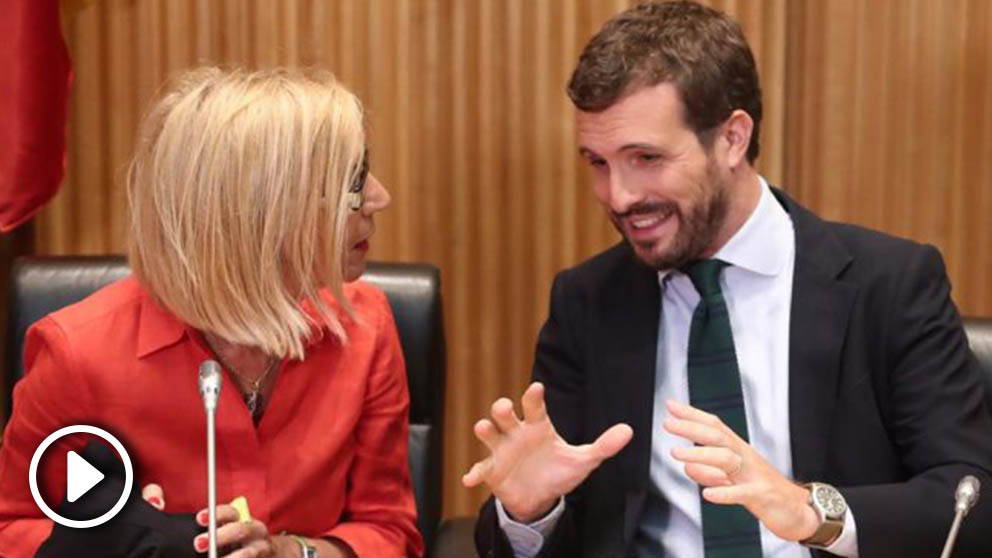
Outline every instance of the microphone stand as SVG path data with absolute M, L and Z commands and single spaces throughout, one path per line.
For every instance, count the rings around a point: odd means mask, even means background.
M 955 515 L 950 531 L 941 555 L 941 558 L 950 558 L 958 533 L 961 524 L 965 514 L 959 510 Z
M 980 487 L 980 483 L 978 479 L 971 475 L 966 475 L 959 483 L 955 495 L 955 515 L 952 525 L 941 554 L 941 558 L 950 558 L 961 525 L 965 517 L 978 499 Z
M 199 389 L 203 400 L 206 417 L 208 512 L 208 558 L 217 558 L 216 487 L 215 423 L 215 414 L 222 382 L 221 377 L 220 366 L 215 360 L 206 360 L 199 366 Z
M 208 537 L 209 541 L 208 552 L 208 558 L 217 558 L 217 544 L 216 497 L 216 478 L 215 445 L 215 410 L 207 411 L 207 458 L 208 510 Z

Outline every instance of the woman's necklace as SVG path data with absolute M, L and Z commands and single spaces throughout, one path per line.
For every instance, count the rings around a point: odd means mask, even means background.
M 262 384 L 281 360 L 273 357 L 263 373 L 253 380 L 249 378 L 240 372 L 222 357 L 216 347 L 205 337 L 208 346 L 212 349 L 214 354 L 225 368 L 242 381 L 247 383 L 249 387 L 243 390 L 242 397 L 251 414 L 253 421 L 257 422 L 262 412 L 264 407 L 262 399 Z
M 227 369 L 242 380 L 248 383 L 250 387 L 242 394 L 253 420 L 257 421 L 260 416 L 263 409 L 261 390 L 262 392 L 262 384 L 267 377 L 276 367 L 280 359 L 274 358 L 263 373 L 259 377 L 254 380 L 250 380 L 227 363 L 224 363 Z

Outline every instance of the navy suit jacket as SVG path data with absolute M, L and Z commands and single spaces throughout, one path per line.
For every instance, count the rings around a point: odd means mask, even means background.
M 796 253 L 790 322 L 789 355 L 790 437 L 795 480 L 828 482 L 841 490 L 856 518 L 859 556 L 938 557 L 953 516 L 953 496 L 957 482 L 965 474 L 975 474 L 985 486 L 992 486 L 992 417 L 984 402 L 985 387 L 950 296 L 950 284 L 937 249 L 854 226 L 822 221 L 780 191 L 774 192 L 794 222 Z M 618 421 L 632 425 L 635 437 L 617 456 L 605 462 L 566 498 L 566 511 L 539 554 L 548 558 L 628 558 L 650 481 L 651 421 L 656 370 L 660 293 L 656 272 L 639 262 L 628 244 L 622 243 L 555 277 L 549 316 L 538 337 L 533 379 L 545 383 L 548 411 L 558 431 L 570 444 L 588 443 Z M 992 556 L 992 502 L 987 498 L 973 509 L 962 530 L 955 556 Z M 476 528 L 476 543 L 482 557 L 513 557 L 490 498 L 482 507 Z

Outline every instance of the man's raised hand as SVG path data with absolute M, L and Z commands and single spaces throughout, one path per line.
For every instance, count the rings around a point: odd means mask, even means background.
M 489 448 L 490 456 L 476 463 L 462 479 L 465 486 L 472 487 L 485 483 L 500 501 L 507 512 L 516 521 L 530 523 L 550 511 L 561 496 L 570 492 L 606 459 L 618 453 L 632 438 L 632 429 L 626 424 L 617 424 L 608 429 L 591 444 L 572 446 L 558 435 L 546 411 L 543 384 L 535 382 L 530 385 L 521 398 L 523 421 L 516 415 L 511 399 L 501 398 L 492 404 L 491 419 L 482 419 L 474 425 L 475 436 Z

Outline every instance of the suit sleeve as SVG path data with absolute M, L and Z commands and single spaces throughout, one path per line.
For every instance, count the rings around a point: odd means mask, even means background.
M 841 488 L 857 520 L 858 549 L 861 556 L 938 556 L 953 517 L 953 493 L 960 478 L 966 474 L 976 475 L 984 486 L 992 486 L 992 417 L 984 402 L 985 388 L 950 296 L 950 286 L 941 257 L 932 246 L 916 251 L 893 291 L 886 328 L 887 392 L 879 395 L 891 440 L 900 453 L 909 480 L 898 483 Z M 992 522 L 992 501 L 985 499 L 971 512 L 960 534 L 956 556 L 992 556 L 992 538 L 987 531 Z
M 569 272 L 565 271 L 556 276 L 552 289 L 549 316 L 539 332 L 532 376 L 534 380 L 544 383 L 548 412 L 557 431 L 569 443 L 578 444 L 583 436 L 584 376 L 581 364 L 580 344 L 574 333 L 576 325 L 581 323 L 575 313 L 581 305 L 567 291 Z M 567 496 L 565 510 L 551 534 L 547 536 L 538 558 L 562 558 L 578 556 L 575 518 L 581 506 L 581 486 Z M 481 507 L 475 533 L 477 550 L 482 558 L 514 558 L 513 549 L 500 525 L 492 496 Z
M 423 555 L 423 543 L 415 522 L 416 513 L 408 462 L 408 419 L 409 399 L 403 355 L 396 327 L 383 294 L 382 304 L 384 309 L 361 417 L 354 434 L 356 453 L 350 470 L 344 520 L 325 535 L 329 538 L 337 538 L 348 544 L 359 558 L 381 558 L 419 557 Z
M 0 455 L 0 558 L 33 558 L 37 549 L 52 531 L 53 522 L 43 515 L 33 500 L 28 483 L 29 467 L 35 450 L 49 434 L 65 426 L 87 422 L 86 403 L 90 398 L 84 379 L 80 377 L 68 340 L 56 322 L 50 318 L 45 318 L 30 328 L 25 338 L 24 353 L 25 377 L 15 386 L 13 412 L 6 427 Z M 65 462 L 45 459 L 51 467 L 39 467 L 39 487 L 47 502 L 53 506 L 63 498 L 57 478 L 65 479 Z M 61 438 L 48 449 L 45 455 L 59 455 L 82 447 L 84 440 L 74 435 Z

